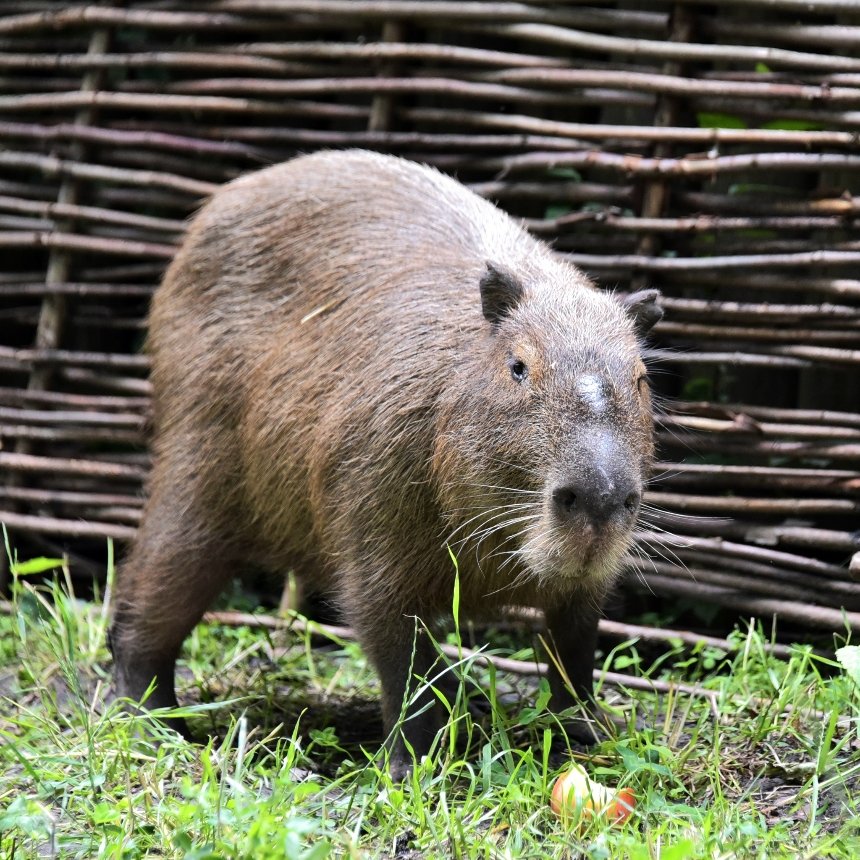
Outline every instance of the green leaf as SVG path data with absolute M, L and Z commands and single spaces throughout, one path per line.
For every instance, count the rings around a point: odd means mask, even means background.
M 549 169 L 547 172 L 550 177 L 570 180 L 576 182 L 581 182 L 582 180 L 581 174 L 576 170 L 572 168 L 559 167 Z
M 762 62 L 757 62 L 755 65 L 755 71 L 759 73 L 765 74 L 769 74 L 771 70 L 768 65 Z
M 572 207 L 564 205 L 553 205 L 546 207 L 544 215 L 545 219 L 552 220 L 562 217 L 569 214 L 573 211 Z
M 17 576 L 23 576 L 43 573 L 63 566 L 65 560 L 61 559 L 44 557 L 39 557 L 23 562 L 14 562 L 10 568 L 12 573 Z
M 818 122 L 799 119 L 787 119 L 778 119 L 769 121 L 761 126 L 763 129 L 774 130 L 797 131 L 819 131 L 825 128 L 824 124 Z
M 697 119 L 699 127 L 704 128 L 747 129 L 748 125 L 742 118 L 732 115 L 714 112 L 697 112 Z
M 837 650 L 835 653 L 836 658 L 847 674 L 860 687 L 860 646 L 856 645 L 845 646 Z

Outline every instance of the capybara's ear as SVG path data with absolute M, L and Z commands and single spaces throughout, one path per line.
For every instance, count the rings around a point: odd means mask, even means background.
M 492 263 L 488 262 L 486 271 L 480 280 L 480 290 L 483 316 L 496 327 L 521 300 L 523 296 L 523 289 L 521 284 L 513 274 Z
M 664 312 L 660 304 L 661 294 L 656 288 L 634 292 L 621 299 L 621 303 L 634 322 L 634 328 L 637 335 L 641 337 L 648 333 L 654 325 L 662 319 Z

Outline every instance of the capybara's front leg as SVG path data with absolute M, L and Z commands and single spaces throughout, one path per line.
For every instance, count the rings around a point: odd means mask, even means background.
M 556 713 L 571 707 L 579 708 L 584 716 L 564 723 L 568 734 L 578 741 L 591 744 L 604 737 L 610 718 L 594 700 L 593 679 L 594 659 L 597 639 L 598 611 L 588 597 L 578 596 L 545 609 L 548 645 L 552 652 L 548 657 L 548 678 L 552 695 L 549 706 Z
M 437 733 L 444 723 L 444 711 L 429 685 L 438 656 L 426 630 L 417 618 L 394 612 L 384 616 L 353 618 L 353 624 L 363 648 L 377 670 L 382 688 L 382 714 L 390 757 L 390 772 L 395 779 L 403 779 L 411 769 L 413 752 L 416 762 L 429 752 Z

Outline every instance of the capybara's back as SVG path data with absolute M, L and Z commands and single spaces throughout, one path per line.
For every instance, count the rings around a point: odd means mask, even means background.
M 627 549 L 652 451 L 650 405 L 636 338 L 660 315 L 652 292 L 637 294 L 624 304 L 594 289 L 577 269 L 560 261 L 498 209 L 432 169 L 387 156 L 353 151 L 314 154 L 244 177 L 221 189 L 197 216 L 152 305 L 149 336 L 155 404 L 154 467 L 140 534 L 119 579 L 112 637 L 118 693 L 138 700 L 155 677 L 157 687 L 148 705 L 174 704 L 173 667 L 182 641 L 229 578 L 247 564 L 305 576 L 339 602 L 382 678 L 385 726 L 394 727 L 413 672 L 428 671 L 434 652 L 420 636 L 413 656 L 415 615 L 431 623 L 450 609 L 454 575 L 448 547 L 457 554 L 463 608 L 475 610 L 523 600 L 543 608 L 566 671 L 580 695 L 588 695 L 597 607 Z M 403 726 L 416 752 L 426 751 L 439 720 L 431 708 Z M 396 739 L 391 748 L 397 770 L 406 767 L 405 747 Z M 559 677 L 550 677 L 560 707 L 570 698 Z

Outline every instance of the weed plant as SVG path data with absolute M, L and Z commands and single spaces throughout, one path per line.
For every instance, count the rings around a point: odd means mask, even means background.
M 205 743 L 187 743 L 146 713 L 135 715 L 105 701 L 110 669 L 105 637 L 108 618 L 104 600 L 76 600 L 68 571 L 58 559 L 14 564 L 14 592 L 0 620 L 0 858 L 185 858 L 189 860 L 321 860 L 325 858 L 663 858 L 808 858 L 860 857 L 860 649 L 840 640 L 837 660 L 798 644 L 787 661 L 771 656 L 760 626 L 734 631 L 731 650 L 673 645 L 655 657 L 630 640 L 602 655 L 603 669 L 700 686 L 709 696 L 624 690 L 619 699 L 631 728 L 589 750 L 568 746 L 560 722 L 546 710 L 546 684 L 497 672 L 467 651 L 437 666 L 439 674 L 457 669 L 464 679 L 453 702 L 437 691 L 451 716 L 433 751 L 403 783 L 392 782 L 380 753 L 382 730 L 376 707 L 377 681 L 356 644 L 317 634 L 201 624 L 186 643 L 179 675 L 182 712 Z M 578 827 L 563 823 L 548 807 L 555 777 L 574 759 L 608 786 L 631 786 L 638 800 L 632 819 L 617 828 L 596 817 Z M 503 631 L 492 641 L 501 656 L 533 659 L 530 644 Z M 456 630 L 449 641 L 458 646 L 468 631 Z

